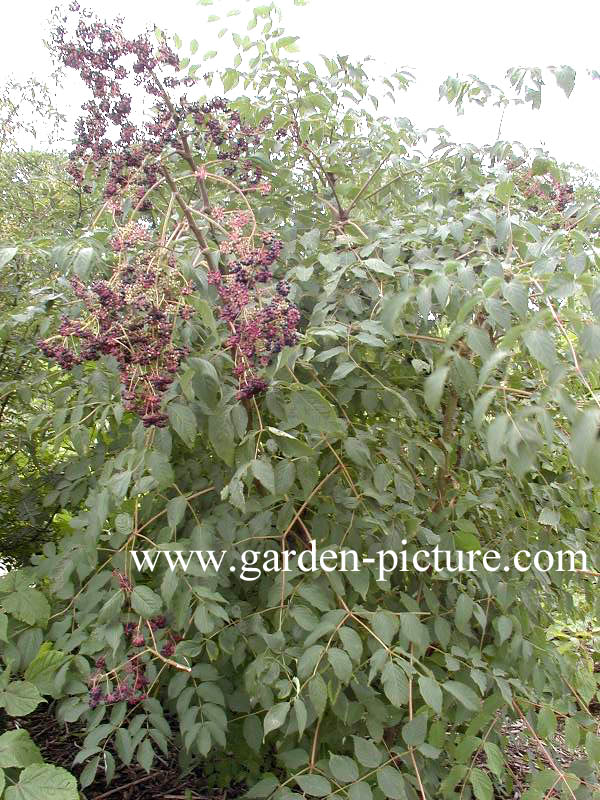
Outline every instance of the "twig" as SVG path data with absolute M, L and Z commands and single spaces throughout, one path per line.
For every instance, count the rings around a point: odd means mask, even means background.
M 100 795 L 96 795 L 96 800 L 102 800 L 108 797 L 121 792 L 125 789 L 139 784 L 149 780 L 159 774 L 158 772 L 152 772 L 147 775 L 141 778 L 139 778 L 126 784 L 117 787 L 111 790 Z

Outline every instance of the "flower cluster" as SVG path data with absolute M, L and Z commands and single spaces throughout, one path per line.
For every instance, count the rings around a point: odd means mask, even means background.
M 151 619 L 148 623 L 152 633 L 149 643 L 139 624 L 128 622 L 123 625 L 125 635 L 129 641 L 129 657 L 123 666 L 119 671 L 106 671 L 106 660 L 102 656 L 96 661 L 95 668 L 88 681 L 89 691 L 89 706 L 94 708 L 101 704 L 109 705 L 124 700 L 131 706 L 135 706 L 147 698 L 147 688 L 150 682 L 146 674 L 147 662 L 141 659 L 147 653 L 149 648 L 160 647 L 159 652 L 163 659 L 169 659 L 174 653 L 176 644 L 183 639 L 179 634 L 173 633 L 167 626 L 166 618 L 162 615 Z
M 244 235 L 243 229 L 250 221 L 249 214 L 229 212 L 229 235 L 221 244 L 221 251 L 234 257 L 229 263 L 225 274 L 215 271 L 209 273 L 208 282 L 216 287 L 221 303 L 219 315 L 229 325 L 231 333 L 226 342 L 226 348 L 233 350 L 235 363 L 234 373 L 240 382 L 238 399 L 248 399 L 265 390 L 268 383 L 256 373 L 270 364 L 275 356 L 286 346 L 293 346 L 296 342 L 300 314 L 297 308 L 288 298 L 290 287 L 286 281 L 275 281 L 271 267 L 280 255 L 283 244 L 270 232 L 261 233 L 257 247 L 255 237 Z M 219 209 L 216 214 L 222 223 L 227 222 L 223 210 Z
M 77 70 L 94 97 L 81 107 L 85 113 L 76 124 L 76 146 L 70 157 L 69 171 L 78 184 L 84 184 L 86 166 L 90 163 L 97 173 L 108 167 L 108 177 L 104 189 L 105 198 L 112 198 L 119 190 L 132 185 L 139 200 L 156 181 L 157 167 L 152 158 L 161 154 L 166 146 L 174 143 L 177 123 L 167 105 L 165 88 L 193 84 L 193 79 L 178 77 L 179 59 L 167 44 L 153 45 L 148 33 L 129 40 L 124 34 L 121 19 L 109 24 L 100 20 L 74 2 L 69 9 L 79 17 L 74 31 L 69 35 L 67 29 L 68 17 L 59 17 L 53 28 L 52 45 L 56 58 L 66 66 Z M 133 108 L 133 93 L 140 90 L 148 94 L 159 107 L 151 122 L 137 123 Z M 170 74 L 160 82 L 158 71 L 170 70 Z
M 175 269 L 166 270 L 146 253 L 141 253 L 121 264 L 108 281 L 95 280 L 88 287 L 78 278 L 71 279 L 74 293 L 83 302 L 82 317 L 75 319 L 63 317 L 58 335 L 38 342 L 42 352 L 67 370 L 86 361 L 95 361 L 103 355 L 113 356 L 118 363 L 124 407 L 140 416 L 145 426 L 165 426 L 168 417 L 160 410 L 163 396 L 174 380 L 177 371 L 188 350 L 173 343 L 177 319 L 188 319 L 191 310 L 183 300 L 192 290 Z M 113 239 L 113 248 L 120 249 L 147 239 L 147 229 L 130 226 Z
M 529 199 L 536 198 L 547 201 L 553 201 L 556 212 L 562 212 L 569 202 L 573 201 L 574 190 L 573 186 L 569 184 L 564 184 L 552 176 L 549 178 L 545 176 L 541 177 L 534 176 L 531 170 L 527 170 L 519 176 L 522 189 L 524 196 Z
M 69 8 L 79 19 L 70 35 L 67 29 L 68 17 L 59 17 L 53 30 L 52 45 L 56 57 L 64 66 L 77 70 L 94 97 L 82 106 L 84 114 L 76 124 L 76 145 L 70 156 L 69 173 L 87 192 L 92 189 L 85 181 L 89 171 L 98 175 L 103 170 L 108 170 L 103 193 L 115 211 L 121 211 L 124 192 L 132 196 L 141 211 L 151 211 L 152 203 L 148 195 L 159 179 L 159 157 L 169 148 L 181 153 L 181 133 L 189 134 L 197 151 L 205 157 L 212 145 L 218 161 L 225 162 L 222 173 L 266 193 L 271 189 L 260 169 L 249 160 L 271 123 L 267 116 L 255 127 L 244 123 L 239 113 L 231 108 L 227 101 L 219 97 L 203 103 L 189 100 L 183 93 L 176 100 L 170 97 L 166 90 L 195 85 L 198 79 L 190 76 L 181 77 L 178 57 L 164 41 L 156 46 L 148 33 L 131 39 L 124 35 L 121 18 L 110 24 L 100 20 L 74 2 Z M 148 95 L 155 111 L 151 121 L 140 123 L 134 112 L 133 94 L 140 91 Z M 282 128 L 275 133 L 279 139 L 286 135 L 286 129 Z
M 224 98 L 216 97 L 204 102 L 188 100 L 185 93 L 171 91 L 195 83 L 197 78 L 181 77 L 178 58 L 164 42 L 156 45 L 147 34 L 131 39 L 124 34 L 121 19 L 109 25 L 73 3 L 70 8 L 76 17 L 74 26 L 60 15 L 51 37 L 55 54 L 64 65 L 77 70 L 93 96 L 83 107 L 84 114 L 78 122 L 76 145 L 71 155 L 70 173 L 82 187 L 90 175 L 103 180 L 104 197 L 116 223 L 127 201 L 135 216 L 108 240 L 117 265 L 108 280 L 97 279 L 88 285 L 74 277 L 73 290 L 80 303 L 80 317 L 63 317 L 58 334 L 39 343 L 43 353 L 67 370 L 105 355 L 116 358 L 120 375 L 124 408 L 139 415 L 146 427 L 167 425 L 167 417 L 162 411 L 164 398 L 188 349 L 177 344 L 179 320 L 189 320 L 193 309 L 183 299 L 194 290 L 177 270 L 173 255 L 166 257 L 164 240 L 154 240 L 155 224 L 141 215 L 152 210 L 168 185 L 203 251 L 207 249 L 203 234 L 193 227 L 192 208 L 186 207 L 169 172 L 167 156 L 179 156 L 190 169 L 188 177 L 203 200 L 202 215 L 213 215 L 206 233 L 220 250 L 225 267 L 209 276 L 220 297 L 220 315 L 231 330 L 226 346 L 234 352 L 240 399 L 248 398 L 266 389 L 266 381 L 258 374 L 284 346 L 295 344 L 300 313 L 288 298 L 290 286 L 275 279 L 272 266 L 281 254 L 282 243 L 270 232 L 258 234 L 251 209 L 229 211 L 209 204 L 205 182 L 216 179 L 219 187 L 232 186 L 231 179 L 235 174 L 234 198 L 252 190 L 266 196 L 272 188 L 251 156 L 267 134 L 272 120 L 265 118 L 256 125 L 248 125 Z M 141 91 L 150 99 L 153 110 L 150 120 L 142 121 L 134 100 Z M 287 133 L 284 127 L 274 133 L 281 140 Z

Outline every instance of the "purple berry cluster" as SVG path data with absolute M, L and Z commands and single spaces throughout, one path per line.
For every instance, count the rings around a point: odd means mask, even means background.
M 217 286 L 220 302 L 220 315 L 231 331 L 225 347 L 234 351 L 239 400 L 247 399 L 265 390 L 267 383 L 259 374 L 283 347 L 295 344 L 300 313 L 288 298 L 290 288 L 285 281 L 275 281 L 272 268 L 283 246 L 272 232 L 256 234 L 256 221 L 247 202 L 246 209 L 226 211 L 222 206 L 210 206 L 205 182 L 216 180 L 220 190 L 229 186 L 236 203 L 247 192 L 269 193 L 272 186 L 252 160 L 252 154 L 269 131 L 271 120 L 265 117 L 257 126 L 247 125 L 225 99 L 217 97 L 205 102 L 189 101 L 178 87 L 193 85 L 198 79 L 180 76 L 178 56 L 164 43 L 156 45 L 147 33 L 132 39 L 124 34 L 121 18 L 109 25 L 73 1 L 69 10 L 76 16 L 73 23 L 58 13 L 52 36 L 53 51 L 64 66 L 77 70 L 92 94 L 77 125 L 76 146 L 70 157 L 72 177 L 87 190 L 87 178 L 101 180 L 107 209 L 112 210 L 116 231 L 109 241 L 115 263 L 111 277 L 86 284 L 77 277 L 71 283 L 80 304 L 80 317 L 63 317 L 58 334 L 39 343 L 43 353 L 67 370 L 105 355 L 115 357 L 119 367 L 124 408 L 138 415 L 146 427 L 167 425 L 167 416 L 162 412 L 164 397 L 189 350 L 177 344 L 180 321 L 190 319 L 193 310 L 183 299 L 193 290 L 177 269 L 174 255 L 170 256 L 149 215 L 119 226 L 126 202 L 136 216 L 164 207 L 166 184 L 185 212 L 187 225 L 194 230 L 194 222 L 169 172 L 169 161 L 176 156 L 190 169 L 194 189 L 202 196 L 204 215 L 211 214 L 210 235 L 223 254 L 224 272 L 211 271 L 209 282 Z M 143 122 L 136 100 L 141 92 L 153 107 L 151 118 Z M 202 249 L 206 250 L 202 232 L 194 231 Z M 288 134 L 283 127 L 274 133 L 279 140 Z
M 531 170 L 528 170 L 520 176 L 523 193 L 526 198 L 539 198 L 543 200 L 549 200 L 553 201 L 556 211 L 560 213 L 573 200 L 574 190 L 573 186 L 569 184 L 564 184 L 552 176 L 548 182 L 547 178 L 543 183 L 540 179 L 533 175 Z
M 291 288 L 286 281 L 275 282 L 271 267 L 281 253 L 282 243 L 270 232 L 261 233 L 259 247 L 255 246 L 253 236 L 244 236 L 243 227 L 251 221 L 245 213 L 230 213 L 229 235 L 221 244 L 222 252 L 233 255 L 225 274 L 215 271 L 209 273 L 208 282 L 216 287 L 221 303 L 219 315 L 229 325 L 231 333 L 226 342 L 226 347 L 234 352 L 234 372 L 240 383 L 237 399 L 248 399 L 264 391 L 268 383 L 256 373 L 269 365 L 277 354 L 286 346 L 293 346 L 297 340 L 297 331 L 300 315 L 298 308 L 287 298 Z M 224 222 L 224 215 L 221 209 L 217 215 Z
M 57 58 L 64 66 L 77 70 L 94 97 L 83 105 L 84 114 L 76 124 L 76 146 L 70 157 L 69 172 L 78 184 L 84 184 L 87 166 L 97 174 L 108 168 L 108 176 L 104 188 L 105 198 L 113 198 L 123 188 L 133 189 L 139 200 L 157 181 L 158 168 L 155 160 L 167 146 L 174 143 L 177 123 L 165 101 L 165 87 L 190 86 L 194 81 L 190 78 L 177 77 L 179 58 L 165 42 L 155 47 L 147 33 L 130 40 L 124 35 L 121 18 L 110 24 L 102 21 L 74 1 L 69 8 L 77 20 L 72 33 L 67 32 L 68 17 L 57 17 L 52 33 L 52 47 Z M 132 92 L 142 89 L 159 107 L 151 122 L 139 124 L 135 117 Z M 157 74 L 166 70 L 171 72 L 162 82 Z M 142 209 L 148 210 L 151 206 L 147 200 Z
M 177 320 L 190 318 L 191 309 L 183 300 L 192 290 L 174 268 L 166 270 L 145 252 L 123 262 L 108 281 L 95 280 L 88 287 L 78 278 L 71 279 L 74 293 L 83 302 L 82 317 L 75 319 L 63 317 L 57 336 L 38 342 L 42 352 L 67 371 L 86 361 L 94 361 L 105 355 L 113 356 L 118 363 L 124 408 L 140 416 L 145 426 L 164 426 L 169 418 L 160 410 L 164 394 L 173 382 L 181 362 L 188 354 L 188 350 L 173 343 Z M 140 226 L 130 226 L 113 238 L 112 248 L 121 251 L 140 241 L 147 242 L 147 230 Z
M 167 626 L 167 619 L 162 615 L 152 618 L 148 623 L 152 631 L 152 641 L 148 642 L 139 624 L 128 622 L 123 625 L 125 635 L 128 639 L 130 656 L 117 674 L 114 670 L 110 672 L 106 672 L 106 661 L 104 657 L 97 659 L 94 670 L 89 679 L 89 706 L 94 708 L 101 704 L 111 705 L 125 699 L 130 706 L 136 705 L 146 699 L 149 680 L 146 673 L 147 661 L 142 661 L 142 656 L 148 655 L 147 646 L 160 645 L 160 655 L 166 659 L 173 655 L 177 643 L 182 640 L 181 636 L 172 632 Z M 141 653 L 140 648 L 146 648 Z
M 104 196 L 114 210 L 120 213 L 125 193 L 134 198 L 136 207 L 143 211 L 152 210 L 152 203 L 148 195 L 159 180 L 159 158 L 169 148 L 181 155 L 181 132 L 190 137 L 197 153 L 206 158 L 212 147 L 218 161 L 225 162 L 221 172 L 227 177 L 236 176 L 238 181 L 266 193 L 270 188 L 260 169 L 249 160 L 252 151 L 258 147 L 271 122 L 267 116 L 256 126 L 247 125 L 224 98 L 217 97 L 205 103 L 190 101 L 182 93 L 176 101 L 170 98 L 166 90 L 195 85 L 199 79 L 188 76 L 180 78 L 178 57 L 166 43 L 154 44 L 148 33 L 131 39 L 124 35 L 121 18 L 109 25 L 74 2 L 69 8 L 78 20 L 71 31 L 67 30 L 69 18 L 58 16 L 53 30 L 52 44 L 56 59 L 65 66 L 77 70 L 94 97 L 83 105 L 84 114 L 76 124 L 76 145 L 70 156 L 69 172 L 77 183 L 90 192 L 91 186 L 85 183 L 89 171 L 96 176 L 106 170 Z M 151 121 L 140 123 L 135 113 L 133 93 L 143 91 L 155 108 Z M 275 133 L 280 140 L 288 133 L 285 127 Z

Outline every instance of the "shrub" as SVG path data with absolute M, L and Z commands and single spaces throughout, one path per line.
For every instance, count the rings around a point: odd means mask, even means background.
M 543 798 L 555 786 L 568 797 L 593 797 L 600 742 L 588 706 L 597 691 L 596 679 L 547 641 L 546 629 L 557 609 L 570 610 L 575 585 L 592 598 L 591 577 L 579 555 L 580 573 L 512 570 L 397 569 L 381 575 L 378 552 L 497 550 L 502 566 L 519 550 L 583 550 L 592 558 L 598 534 L 600 290 L 596 272 L 596 210 L 577 204 L 567 176 L 549 157 L 529 158 L 502 141 L 483 150 L 446 143 L 429 159 L 417 154 L 424 137 L 405 120 L 370 115 L 362 101 L 379 91 L 364 65 L 325 58 L 325 72 L 282 56 L 294 44 L 263 6 L 254 13 L 266 22 L 257 43 L 239 38 L 240 51 L 253 56 L 222 73 L 225 93 L 245 87 L 236 99 L 186 97 L 203 85 L 196 66 L 180 60 L 162 34 L 128 39 L 119 26 L 98 21 L 75 6 L 76 26 L 61 18 L 54 32 L 54 50 L 67 66 L 78 69 L 93 95 L 78 126 L 70 172 L 79 185 L 104 194 L 88 246 L 73 262 L 72 297 L 41 350 L 65 372 L 50 413 L 38 415 L 37 426 L 52 425 L 58 445 L 73 452 L 63 478 L 49 498 L 68 514 L 69 534 L 0 584 L 6 645 L 3 660 L 14 673 L 28 668 L 39 691 L 56 699 L 60 721 L 85 720 L 88 732 L 77 761 L 87 763 L 82 788 L 102 769 L 110 780 L 118 761 L 150 769 L 159 752 L 178 747 L 183 768 L 202 761 L 220 784 L 244 779 L 251 797 L 456 798 L 491 800 L 495 784 L 510 789 L 501 725 L 505 715 L 520 718 L 539 749 L 539 765 L 527 798 Z M 355 571 L 275 569 L 287 549 L 310 555 L 312 547 L 373 559 Z M 586 745 L 587 755 L 562 772 L 545 744 L 566 717 L 570 745 Z M 163 550 L 211 550 L 224 555 L 220 566 L 169 569 Z M 240 575 L 241 552 L 250 549 L 259 552 L 260 579 Z M 410 78 L 399 72 L 382 84 L 394 99 Z M 140 571 L 132 554 L 152 550 L 157 567 Z M 152 117 L 143 123 L 137 109 L 143 95 L 153 103 Z

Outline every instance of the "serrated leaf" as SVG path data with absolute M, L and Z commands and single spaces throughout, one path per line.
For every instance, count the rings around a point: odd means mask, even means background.
M 550 333 L 544 329 L 538 328 L 538 329 L 527 331 L 523 334 L 523 338 L 529 352 L 546 368 L 551 369 L 557 363 L 557 357 L 554 342 Z
M 447 681 L 443 684 L 443 688 L 456 698 L 464 707 L 471 711 L 479 711 L 481 704 L 481 700 L 473 690 L 473 689 L 462 683 L 457 681 Z
M 217 455 L 225 461 L 229 466 L 233 465 L 234 455 L 234 430 L 228 410 L 221 410 L 208 417 L 208 431 L 209 439 Z
M 24 674 L 24 678 L 35 686 L 41 694 L 54 695 L 54 682 L 57 672 L 63 664 L 71 658 L 65 653 L 58 650 L 50 649 L 49 650 L 41 651 L 29 665 Z
M 8 715 L 16 717 L 25 716 L 33 712 L 43 700 L 42 696 L 34 685 L 27 681 L 13 681 L 4 689 L 0 691 L 0 707 L 4 707 Z
M 382 681 L 385 695 L 392 704 L 399 708 L 405 706 L 409 699 L 409 688 L 408 681 L 404 672 L 398 665 L 390 661 L 383 670 L 382 675 Z
M 347 756 L 342 756 L 335 754 L 331 754 L 329 761 L 329 767 L 335 780 L 344 783 L 350 783 L 359 779 L 359 770 L 355 761 Z
M 328 650 L 328 659 L 336 676 L 341 682 L 345 684 L 349 682 L 352 676 L 353 670 L 352 664 L 348 655 L 342 650 L 333 647 Z
M 292 410 L 301 422 L 310 430 L 328 434 L 340 433 L 343 429 L 341 422 L 338 418 L 333 407 L 315 388 L 303 386 L 294 391 L 292 395 Z
M 197 427 L 196 418 L 193 412 L 189 407 L 179 403 L 169 403 L 167 410 L 169 420 L 173 428 L 183 441 L 189 448 L 193 447 L 197 431 Z
M 23 768 L 33 764 L 39 764 L 44 762 L 40 751 L 36 744 L 32 741 L 28 732 L 22 729 L 8 731 L 0 735 L 0 768 L 5 768 L 16 767 Z
M 373 769 L 379 766 L 383 758 L 382 754 L 377 747 L 374 742 L 358 736 L 353 736 L 354 744 L 354 750 L 356 758 L 361 765 L 369 769 Z
M 377 771 L 377 780 L 379 787 L 383 793 L 384 797 L 390 800 L 407 800 L 406 789 L 403 777 L 399 770 L 387 764 Z
M 149 738 L 145 737 L 137 749 L 136 756 L 138 764 L 148 773 L 150 773 L 155 756 L 153 748 Z
M 14 786 L 10 786 L 6 791 L 5 796 L 6 800 L 79 800 L 79 795 L 76 778 L 64 769 L 46 764 L 28 766 L 21 772 L 18 783 Z
M 474 793 L 477 800 L 493 800 L 494 793 L 492 784 L 490 778 L 484 771 L 479 768 L 474 767 L 469 774 L 469 779 L 473 788 Z
M 162 600 L 154 591 L 147 586 L 143 585 L 139 585 L 133 588 L 131 595 L 131 604 L 133 611 L 145 619 L 149 619 L 160 612 L 162 608 Z
M 291 706 L 290 702 L 284 702 L 278 703 L 268 709 L 267 713 L 265 716 L 263 725 L 264 727 L 264 735 L 265 737 L 270 733 L 283 725 L 288 715 Z
M 483 746 L 489 768 L 498 779 L 502 779 L 504 768 L 504 757 L 499 747 L 494 742 L 484 742 Z
M 253 475 L 270 494 L 275 494 L 275 474 L 272 466 L 266 459 L 254 459 L 251 463 L 251 470 Z
M 433 678 L 421 676 L 418 681 L 419 689 L 424 700 L 437 714 L 441 714 L 443 698 L 443 694 L 439 683 Z
M 409 747 L 417 747 L 424 743 L 427 731 L 427 718 L 425 714 L 417 714 L 413 719 L 403 725 L 402 730 L 402 736 L 404 740 Z
M 6 613 L 10 614 L 29 625 L 39 625 L 44 626 L 47 624 L 50 614 L 50 606 L 46 598 L 38 589 L 28 588 L 13 592 L 3 597 L 1 601 L 3 609 Z
M 313 797 L 324 797 L 330 794 L 332 790 L 330 782 L 322 776 L 313 774 L 308 774 L 304 775 L 296 776 L 296 781 L 304 793 Z
M 567 97 L 570 97 L 574 87 L 576 78 L 576 70 L 567 65 L 563 65 L 558 68 L 553 68 L 554 76 L 559 87 L 563 90 Z

